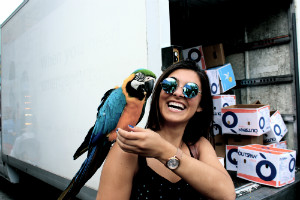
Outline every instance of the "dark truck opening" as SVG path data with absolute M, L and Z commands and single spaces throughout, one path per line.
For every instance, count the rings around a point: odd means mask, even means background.
M 258 100 L 264 104 L 269 104 L 272 110 L 279 110 L 288 129 L 288 133 L 282 139 L 287 141 L 288 149 L 292 149 L 298 151 L 298 135 L 299 118 L 297 122 L 297 114 L 299 114 L 299 107 L 298 68 L 296 38 L 294 4 L 292 0 L 247 0 L 243 1 L 237 0 L 169 0 L 170 12 L 171 36 L 171 45 L 178 46 L 185 49 L 201 45 L 204 46 L 222 43 L 223 45 L 226 63 L 231 63 L 234 72 L 237 85 L 236 87 L 226 92 L 226 94 L 236 94 L 236 104 L 249 104 L 254 101 Z M 279 188 L 275 188 L 254 183 L 237 177 L 235 171 L 229 171 L 234 181 L 238 199 L 282 199 L 282 197 L 292 199 L 296 198 L 296 188 L 299 187 L 299 177 L 298 168 L 300 159 L 297 154 L 296 177 L 295 182 Z

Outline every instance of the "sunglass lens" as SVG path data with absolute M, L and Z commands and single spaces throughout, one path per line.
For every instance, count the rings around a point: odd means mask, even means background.
M 198 91 L 198 86 L 194 83 L 187 83 L 183 88 L 183 94 L 184 94 L 186 98 L 191 98 L 195 97 L 198 93 L 199 89 Z
M 164 79 L 161 83 L 162 89 L 167 93 L 172 93 L 176 90 L 177 86 L 177 83 L 175 79 L 173 78 L 168 78 Z

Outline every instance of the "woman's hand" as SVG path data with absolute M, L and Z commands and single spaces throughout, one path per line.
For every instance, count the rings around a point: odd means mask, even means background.
M 117 129 L 117 140 L 116 140 L 121 149 L 126 152 L 131 153 L 138 154 L 147 157 L 159 158 L 165 145 L 167 141 L 162 138 L 159 134 L 149 129 L 145 129 L 140 127 L 135 127 L 129 126 L 129 128 L 130 132 L 127 131 L 122 129 L 121 128 Z

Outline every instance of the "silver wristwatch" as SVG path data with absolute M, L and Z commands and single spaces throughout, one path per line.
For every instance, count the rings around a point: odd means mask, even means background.
M 166 165 L 169 169 L 174 170 L 178 168 L 180 164 L 180 160 L 182 156 L 182 152 L 181 149 L 177 148 L 177 152 L 176 155 L 172 156 L 174 157 L 169 158 L 166 164 Z

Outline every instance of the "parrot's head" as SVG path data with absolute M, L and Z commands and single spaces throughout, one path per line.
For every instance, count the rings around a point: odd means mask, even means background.
M 139 69 L 135 71 L 134 71 L 132 75 L 130 76 L 134 77 L 129 81 L 128 82 L 126 86 L 126 91 L 128 92 L 129 96 L 137 98 L 140 100 L 143 100 L 146 96 L 146 99 L 151 95 L 154 85 L 156 78 L 155 74 L 151 71 L 146 69 Z

